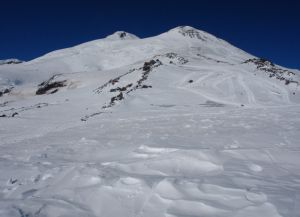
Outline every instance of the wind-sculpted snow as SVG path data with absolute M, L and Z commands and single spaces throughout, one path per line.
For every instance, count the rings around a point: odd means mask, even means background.
M 198 216 L 243 217 L 269 216 L 276 217 L 296 217 L 300 212 L 300 167 L 299 152 L 300 110 L 299 71 L 281 67 L 266 60 L 254 57 L 209 34 L 191 27 L 179 27 L 155 37 L 140 39 L 128 33 L 118 32 L 109 37 L 51 53 L 30 62 L 14 65 L 0 65 L 0 216 L 7 217 L 152 217 L 194 217 Z
M 263 213 L 269 216 L 294 216 L 299 212 L 294 204 L 298 202 L 299 185 L 298 132 L 299 128 L 298 107 L 287 107 L 285 112 L 280 108 L 244 110 L 240 108 L 215 108 L 157 108 L 153 111 L 141 112 L 120 111 L 114 115 L 101 116 L 97 122 L 43 135 L 39 137 L 1 145 L 2 154 L 1 161 L 1 208 L 3 216 L 20 216 L 20 212 L 32 216 L 126 216 L 200 216 L 204 213 L 208 216 L 255 216 Z M 276 116 L 277 122 L 272 121 Z M 285 131 L 288 126 L 289 132 Z

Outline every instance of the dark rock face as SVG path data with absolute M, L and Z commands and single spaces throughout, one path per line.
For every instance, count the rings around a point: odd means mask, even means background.
M 5 118 L 15 117 L 16 116 L 20 114 L 17 112 L 15 112 L 9 115 L 5 114 L 1 114 L 0 117 Z
M 12 115 L 12 117 L 14 117 L 19 114 L 16 112 L 15 111 Z
M 2 90 L 0 90 L 0 97 L 1 97 L 6 94 L 10 93 L 12 91 L 13 87 L 9 87 L 11 88 L 5 88 Z
M 278 67 L 270 61 L 267 60 L 263 58 L 252 58 L 254 59 L 249 59 L 244 62 L 245 63 L 250 64 L 254 64 L 258 70 L 266 72 L 270 78 L 274 78 L 273 77 L 281 81 L 285 81 L 285 85 L 289 85 L 290 83 L 294 83 L 298 84 L 299 83 L 298 81 L 294 81 L 292 77 L 292 76 L 296 74 L 288 70 L 282 69 Z
M 65 84 L 65 81 L 61 81 L 59 82 L 55 82 L 45 85 L 41 87 L 36 91 L 36 95 L 39 95 L 46 94 L 48 90 L 50 90 L 56 88 L 63 87 L 65 86 L 64 82 Z M 56 89 L 52 91 L 49 93 L 51 94 L 55 93 L 59 90 L 57 89 Z
M 152 88 L 152 86 L 150 85 L 143 85 L 140 87 L 144 89 L 148 88 Z
M 126 37 L 126 32 L 122 32 L 121 34 L 120 32 L 120 38 L 122 38 L 122 39 Z
M 156 61 L 154 60 L 150 60 L 149 62 L 145 62 L 143 67 L 143 71 L 149 71 L 154 64 L 155 66 Z
M 161 65 L 162 65 L 162 63 L 159 59 L 155 60 L 151 59 L 153 60 L 148 61 L 150 62 L 145 62 L 142 68 L 143 72 L 142 77 L 140 80 L 137 81 L 138 86 L 137 84 L 136 89 L 142 86 L 140 85 L 146 80 L 147 80 L 150 73 L 152 69 Z
M 123 93 L 121 92 L 116 96 L 111 98 L 111 100 L 110 104 L 114 104 L 116 100 L 117 101 L 120 101 L 124 99 Z
M 109 89 L 109 92 L 113 93 L 117 93 L 117 95 L 112 97 L 111 96 L 110 102 L 103 106 L 102 109 L 110 108 L 116 104 L 116 102 L 124 100 L 126 95 L 133 91 L 137 90 L 138 89 L 143 89 L 152 88 L 152 86 L 150 85 L 143 84 L 148 78 L 148 77 L 150 73 L 154 68 L 159 66 L 163 64 L 162 63 L 159 59 L 153 59 L 145 63 L 140 68 L 136 69 L 132 69 L 120 76 L 110 80 L 101 86 L 94 90 L 94 92 L 98 94 L 102 93 L 103 89 L 109 87 L 109 86 L 113 86 L 119 83 L 120 79 L 134 72 L 141 72 L 141 78 L 136 81 L 137 82 L 126 84 L 125 86 L 121 86 Z
M 41 95 L 49 93 L 50 94 L 56 93 L 59 89 L 61 87 L 67 86 L 66 85 L 66 80 L 59 81 L 55 81 L 55 79 L 59 76 L 57 75 L 53 75 L 49 80 L 45 81 L 38 85 L 39 87 L 37 91 L 36 90 L 36 95 Z
M 254 59 L 249 59 L 244 62 L 245 63 L 253 63 L 258 67 L 256 68 L 271 67 L 275 67 L 275 65 L 271 62 L 264 58 L 252 58 Z
M 133 84 L 131 83 L 123 87 L 119 87 L 111 89 L 110 88 L 110 92 L 113 92 L 122 91 L 120 92 L 125 91 L 129 88 L 132 87 Z

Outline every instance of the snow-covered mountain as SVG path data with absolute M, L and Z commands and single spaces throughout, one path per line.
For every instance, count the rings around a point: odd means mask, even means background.
M 89 42 L 70 48 L 55 51 L 31 61 L 20 64 L 5 64 L 0 66 L 0 216 L 109 216 L 169 216 L 296 216 L 300 211 L 300 169 L 299 150 L 300 110 L 299 71 L 281 67 L 267 60 L 253 56 L 210 34 L 188 26 L 181 26 L 154 37 L 141 39 L 130 33 L 119 31 L 105 38 Z

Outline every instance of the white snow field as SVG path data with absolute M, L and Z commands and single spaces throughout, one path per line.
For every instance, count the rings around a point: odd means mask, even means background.
M 298 70 L 287 69 L 248 54 L 224 41 L 200 30 L 186 26 L 176 28 L 155 37 L 142 39 L 125 32 L 118 32 L 104 39 L 97 40 L 66 49 L 53 52 L 32 61 L 18 64 L 4 64 L 0 66 L 0 217 L 209 217 L 300 217 L 300 74 Z

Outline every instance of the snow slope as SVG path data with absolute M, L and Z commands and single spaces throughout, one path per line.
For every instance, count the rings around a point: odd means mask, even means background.
M 283 68 L 268 61 L 251 55 L 208 33 L 183 25 L 155 37 L 141 39 L 132 34 L 120 31 L 105 38 L 85 43 L 74 47 L 52 52 L 29 62 L 16 65 L 0 65 L 0 216 L 44 216 L 55 217 L 78 216 L 146 216 L 188 217 L 195 216 L 280 216 L 297 217 L 300 212 L 300 169 L 299 150 L 300 110 L 299 71 Z

